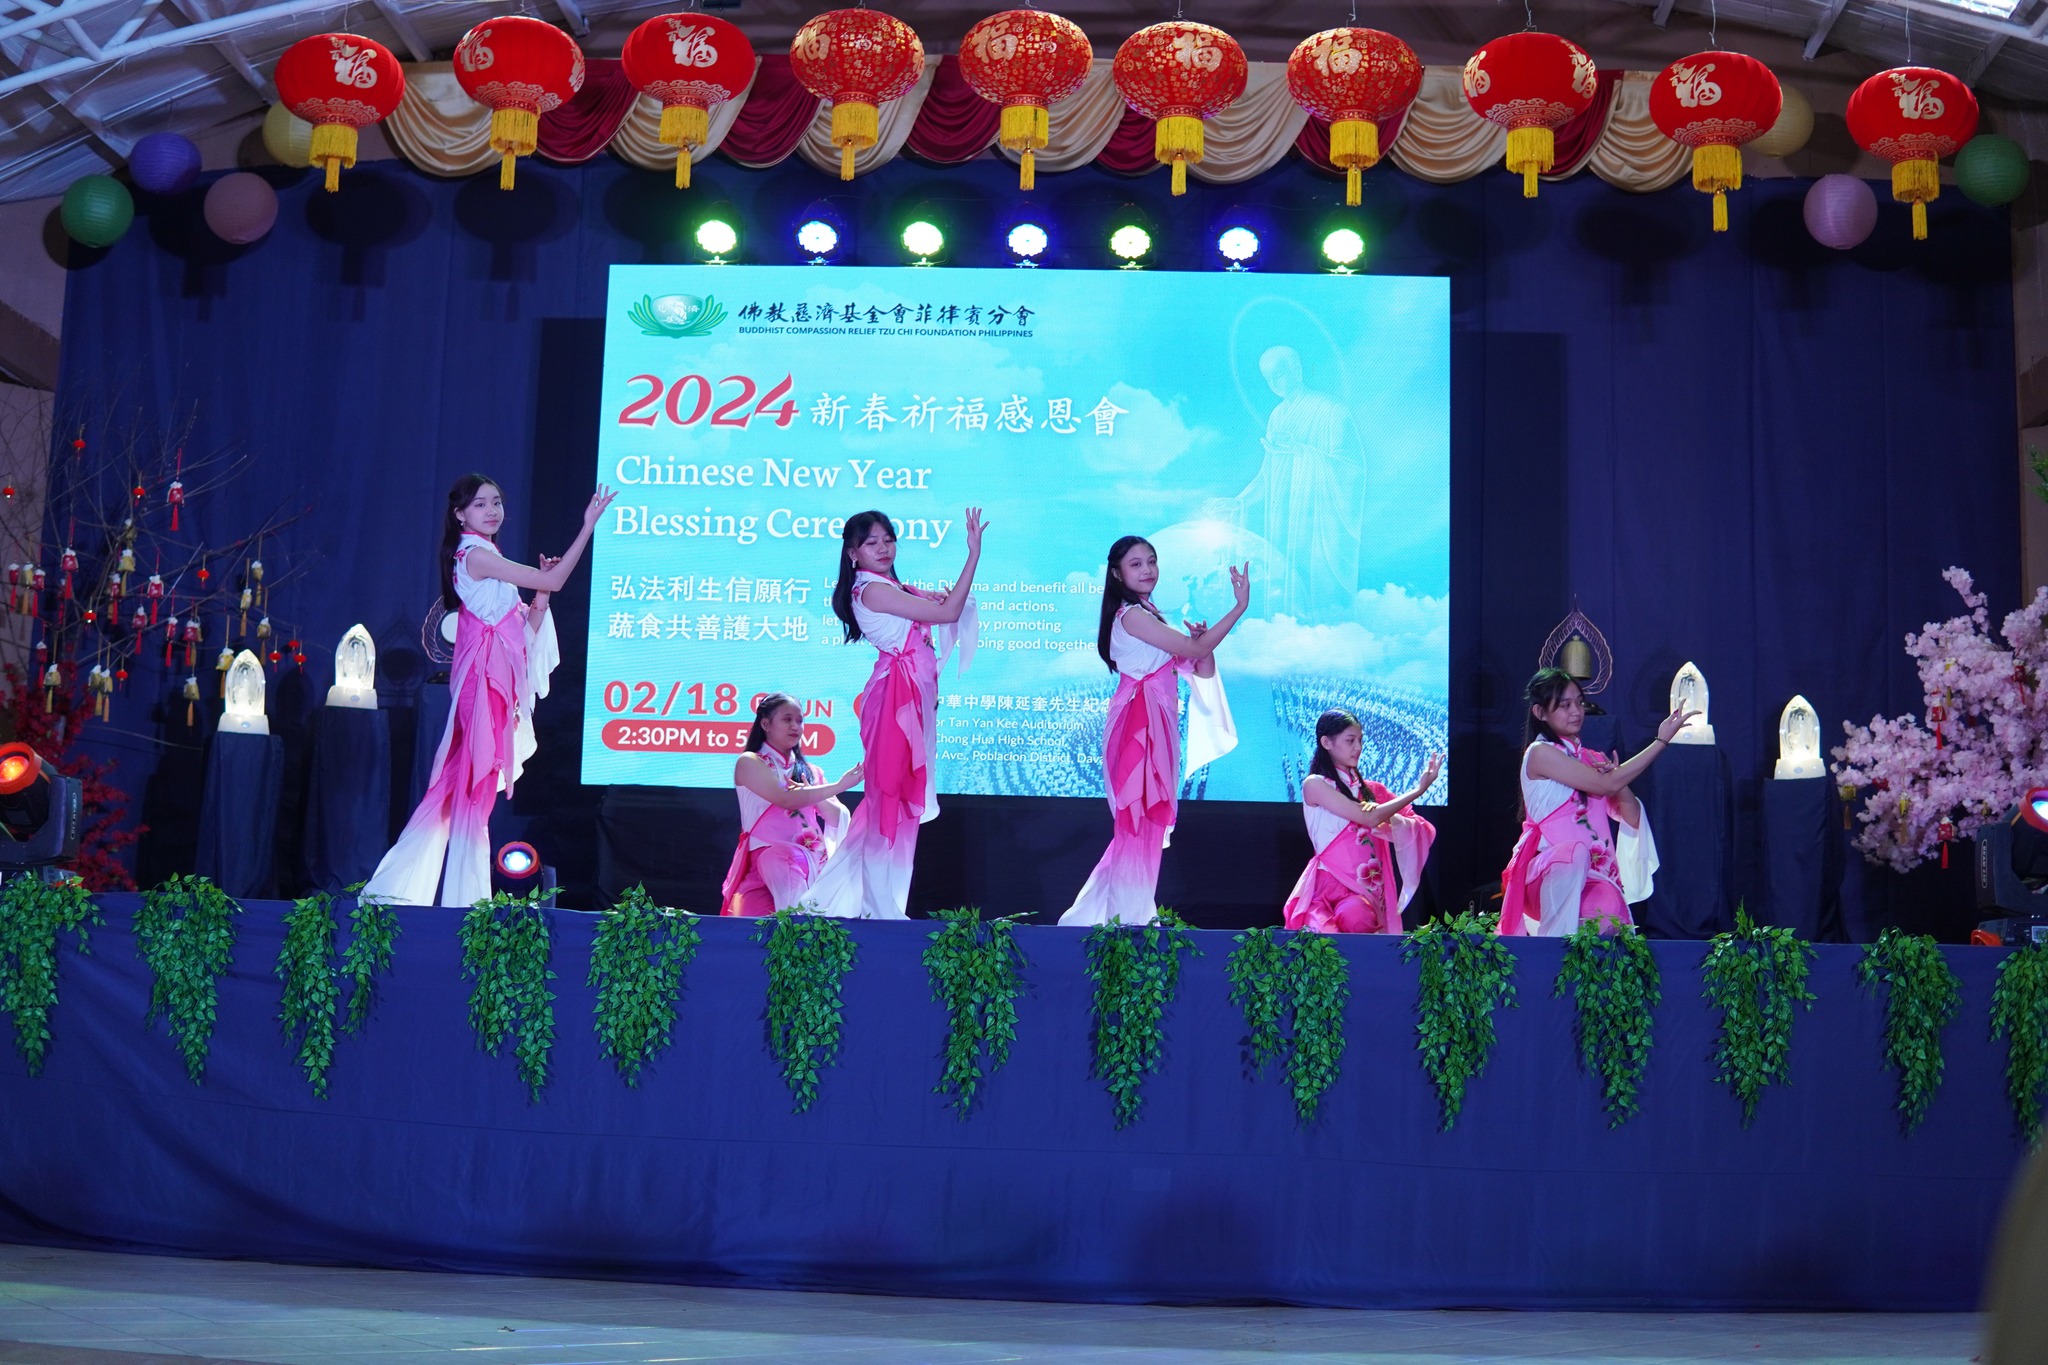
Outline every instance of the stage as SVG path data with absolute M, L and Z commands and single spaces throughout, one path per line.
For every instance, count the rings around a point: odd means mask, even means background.
M 1654 943 L 1664 992 L 1638 1118 L 1611 1130 L 1574 1052 L 1570 1002 L 1552 997 L 1562 944 L 1516 941 L 1518 1007 L 1498 1015 L 1499 1044 L 1448 1133 L 1414 1049 L 1417 970 L 1394 940 L 1339 938 L 1351 974 L 1342 1074 L 1305 1130 L 1280 1079 L 1247 1077 L 1242 1014 L 1227 996 L 1228 933 L 1198 932 L 1139 1117 L 1120 1132 L 1090 1064 L 1090 989 L 1080 931 L 1019 929 L 1026 964 L 1014 1054 L 963 1120 L 935 1093 L 945 1021 L 921 961 L 931 924 L 854 923 L 859 958 L 845 980 L 844 1050 L 808 1113 L 797 1114 L 765 1042 L 763 953 L 750 922 L 705 920 L 670 1047 L 630 1090 L 598 1052 L 586 979 L 596 915 L 552 913 L 556 1036 L 549 1087 L 532 1105 L 509 1058 L 482 1055 L 470 1030 L 456 911 L 403 910 L 394 959 L 362 1035 L 337 1039 L 328 1100 L 315 1099 L 278 1027 L 282 902 L 246 904 L 203 1084 L 193 1085 L 162 1025 L 144 1032 L 150 980 L 129 928 L 140 897 L 109 896 L 88 957 L 63 940 L 46 1067 L 32 1080 L 12 1047 L 0 1055 L 0 1239 L 42 1245 L 317 1263 L 992 1298 L 1404 1307 L 1972 1310 L 1999 1208 L 2022 1150 L 2005 1097 L 2004 1052 L 1986 1026 L 2000 949 L 1944 949 L 1963 984 L 1962 1013 L 1943 1039 L 1948 1072 L 1922 1128 L 1900 1136 L 1894 1075 L 1881 1065 L 1882 1003 L 1856 982 L 1860 948 L 1819 946 L 1811 984 L 1818 1001 L 1794 1023 L 1790 1085 L 1766 1092 L 1752 1127 L 1710 1070 L 1716 1017 L 1699 993 L 1704 943 Z

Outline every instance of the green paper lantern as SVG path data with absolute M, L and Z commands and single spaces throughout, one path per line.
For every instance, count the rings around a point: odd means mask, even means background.
M 114 178 L 104 175 L 87 175 L 72 183 L 63 194 L 60 212 L 62 225 L 71 237 L 84 246 L 97 248 L 111 246 L 125 234 L 134 217 L 134 202 L 129 190 Z
M 2011 203 L 2024 192 L 2030 175 L 2029 161 L 2025 151 L 2011 138 L 1995 133 L 1985 133 L 1972 138 L 1957 154 L 1954 162 L 1957 183 L 1963 194 L 1979 205 L 1994 207 Z

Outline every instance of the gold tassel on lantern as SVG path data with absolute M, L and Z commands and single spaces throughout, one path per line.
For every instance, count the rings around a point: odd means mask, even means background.
M 183 685 L 182 696 L 187 702 L 187 728 L 196 724 L 196 702 L 201 698 L 196 677 L 189 674 Z
M 1204 153 L 1203 122 L 1198 117 L 1170 116 L 1157 120 L 1155 138 L 1155 160 L 1172 165 L 1172 194 L 1177 197 L 1186 193 L 1186 167 L 1189 162 L 1201 162 Z
M 1937 161 L 1928 158 L 1896 162 L 1891 169 L 1892 190 L 1895 201 L 1912 203 L 1913 239 L 1925 240 L 1928 234 L 1925 205 L 1939 196 L 1939 167 Z
M 531 155 L 537 147 L 538 113 L 530 109 L 498 108 L 492 113 L 490 147 L 501 154 L 500 189 L 509 191 L 514 188 L 517 157 Z
M 685 105 L 664 106 L 660 122 L 659 141 L 663 144 L 679 148 L 675 172 L 675 186 L 681 190 L 691 188 L 692 150 L 708 141 L 710 120 L 708 110 Z
M 1021 153 L 1019 189 L 1029 191 L 1035 188 L 1034 151 L 1046 147 L 1049 136 L 1049 114 L 1044 107 L 1020 104 L 1002 107 L 997 140 L 1003 148 Z
M 1330 159 L 1332 164 L 1345 169 L 1347 174 L 1346 206 L 1358 206 L 1361 202 L 1361 171 L 1372 168 L 1380 158 L 1377 127 L 1372 121 L 1340 120 L 1332 123 L 1330 131 Z
M 1545 127 L 1530 127 L 1509 129 L 1506 147 L 1506 167 L 1512 172 L 1522 174 L 1524 198 L 1537 198 L 1539 174 L 1548 173 L 1554 165 L 1554 135 L 1552 129 Z
M 875 105 L 856 101 L 834 101 L 831 122 L 831 141 L 841 149 L 841 181 L 853 181 L 856 151 L 873 147 L 879 139 L 879 112 Z
M 325 167 L 325 189 L 329 192 L 338 191 L 340 170 L 345 167 L 352 168 L 356 164 L 358 137 L 356 128 L 345 124 L 316 124 L 311 131 L 309 163 Z
M 1725 192 L 1739 190 L 1742 183 L 1742 165 L 1739 147 L 1718 144 L 1695 147 L 1692 152 L 1692 177 L 1695 190 L 1713 195 L 1713 232 L 1728 231 L 1728 218 Z

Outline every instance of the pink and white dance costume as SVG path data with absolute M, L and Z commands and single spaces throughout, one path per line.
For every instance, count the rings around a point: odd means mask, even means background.
M 1237 737 L 1219 675 L 1198 676 L 1197 661 L 1180 659 L 1126 632 L 1124 613 L 1146 607 L 1128 603 L 1117 611 L 1110 637 L 1110 654 L 1120 676 L 1108 707 L 1105 729 L 1105 783 L 1114 823 L 1112 840 L 1071 907 L 1059 919 L 1060 925 L 1094 925 L 1116 920 L 1126 925 L 1150 924 L 1157 918 L 1156 892 L 1161 858 L 1176 821 L 1178 791 L 1183 778 L 1179 733 L 1179 677 L 1189 678 L 1187 772 L 1193 772 L 1236 748 Z
M 721 916 L 758 917 L 800 905 L 847 830 L 848 810 L 834 798 L 798 809 L 784 809 L 743 786 L 736 786 L 742 829 L 731 866 L 721 887 Z M 793 763 L 765 744 L 756 754 L 776 771 L 781 786 L 790 788 Z
M 550 676 L 560 657 L 551 613 L 543 613 L 535 624 L 516 587 L 505 581 L 471 577 L 465 556 L 474 548 L 495 549 L 489 539 L 465 532 L 456 549 L 452 580 L 461 603 L 449 688 L 453 703 L 431 772 L 429 788 L 398 839 L 364 887 L 362 894 L 405 905 L 469 906 L 491 895 L 489 817 L 500 789 L 509 796 L 526 760 L 536 751 L 530 717 L 536 700 L 548 694 Z
M 1499 932 L 1504 935 L 1568 936 L 1587 920 L 1602 920 L 1609 929 L 1633 923 L 1629 905 L 1650 898 L 1659 861 L 1646 812 L 1636 825 L 1615 821 L 1609 798 L 1587 794 L 1550 779 L 1531 777 L 1527 763 L 1533 744 L 1522 760 L 1520 781 L 1526 818 L 1503 880 L 1503 909 Z M 1540 741 L 1591 767 L 1607 762 L 1606 756 L 1570 740 Z
M 1316 851 L 1282 907 L 1284 928 L 1320 932 L 1401 934 L 1403 912 L 1414 896 L 1435 834 L 1433 823 L 1404 809 L 1374 828 L 1366 828 L 1306 799 L 1308 783 L 1320 783 L 1356 802 L 1360 788 L 1375 804 L 1394 800 L 1394 794 L 1383 785 L 1350 775 L 1351 790 L 1316 773 L 1304 778 L 1304 819 Z
M 862 595 L 869 583 L 882 582 L 917 596 L 937 597 L 883 576 L 860 569 L 853 583 L 852 608 L 863 639 L 878 648 L 878 661 L 856 704 L 863 754 L 863 800 L 854 811 L 845 836 L 806 897 L 806 904 L 817 913 L 847 918 L 905 919 L 918 827 L 936 817 L 937 677 L 947 657 L 958 649 L 958 673 L 967 671 L 978 637 L 978 612 L 972 595 L 956 624 L 935 626 L 867 608 Z

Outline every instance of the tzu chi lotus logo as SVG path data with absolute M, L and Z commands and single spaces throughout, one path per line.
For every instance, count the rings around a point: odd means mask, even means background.
M 709 295 L 703 298 L 682 294 L 659 296 L 645 296 L 628 310 L 628 317 L 646 335 L 681 339 L 708 336 L 726 317 L 726 310 Z

